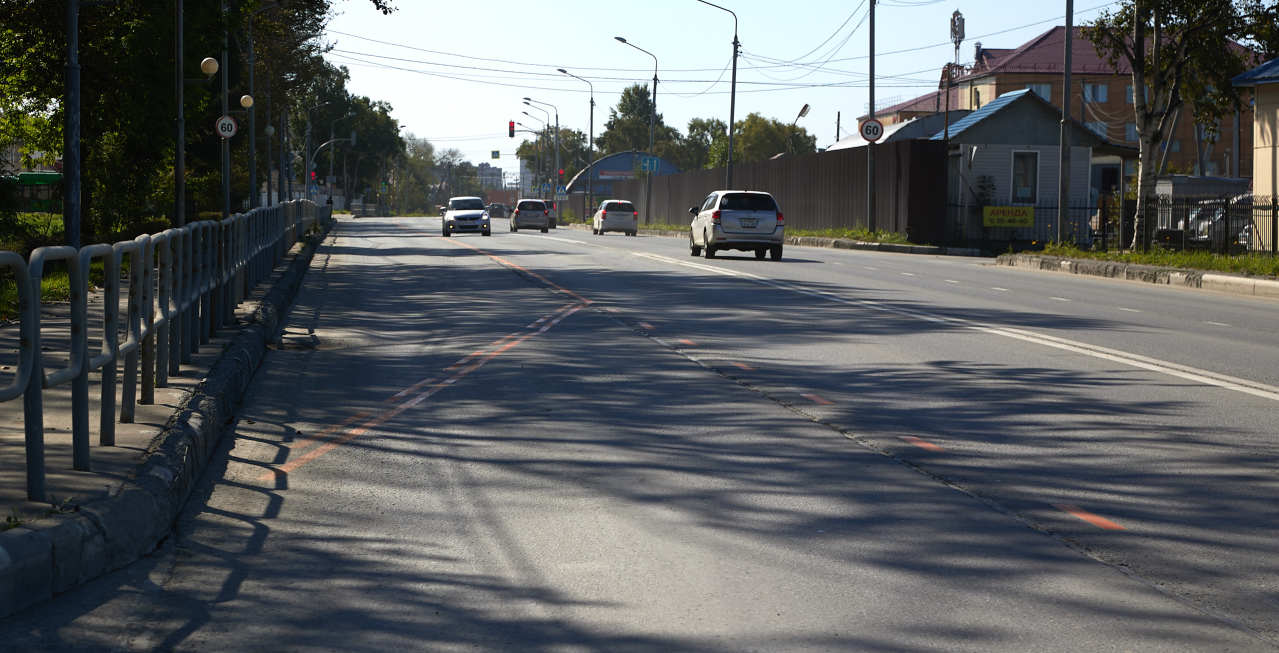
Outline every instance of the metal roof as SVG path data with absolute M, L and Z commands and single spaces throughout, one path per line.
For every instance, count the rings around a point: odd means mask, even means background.
M 1233 78 L 1231 83 L 1235 86 L 1244 87 L 1251 87 L 1263 84 L 1279 83 L 1279 57 L 1266 62 L 1255 68 L 1245 72 Z
M 979 109 L 974 111 L 950 126 L 949 131 L 950 137 L 953 141 L 963 131 L 989 117 L 1015 101 L 1030 93 L 1030 88 L 1006 93 L 998 97 Z M 930 140 L 943 140 L 943 134 L 939 131 Z

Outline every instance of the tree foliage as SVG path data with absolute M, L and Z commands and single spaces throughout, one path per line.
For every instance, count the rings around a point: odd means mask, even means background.
M 173 208 L 174 126 L 177 113 L 174 64 L 175 6 L 174 0 L 115 0 L 105 3 L 82 3 L 79 15 L 78 54 L 81 72 L 82 242 L 90 242 L 140 230 L 158 218 L 170 220 Z M 388 123 L 389 106 L 352 97 L 345 89 L 345 72 L 324 62 L 318 35 L 332 9 L 332 0 L 290 0 L 276 4 L 257 0 L 228 0 L 225 15 L 218 1 L 184 3 L 184 98 L 188 215 L 220 210 L 220 143 L 212 127 L 221 110 L 218 79 L 205 80 L 199 70 L 200 60 L 209 55 L 219 60 L 228 77 L 232 110 L 238 110 L 235 99 L 248 92 L 249 26 L 251 20 L 256 61 L 254 96 L 258 130 L 265 128 L 269 113 L 277 130 L 280 112 L 288 112 L 291 132 L 295 132 L 318 96 L 334 101 L 333 113 L 359 112 L 378 133 L 365 136 L 370 143 L 399 150 L 397 127 Z M 43 0 L 0 0 L 0 147 L 16 146 L 25 165 L 51 167 L 62 157 L 65 85 L 64 72 L 67 62 L 66 3 Z M 249 197 L 245 115 L 237 115 L 242 133 L 232 140 L 233 197 Z M 264 184 L 267 172 L 266 137 L 258 133 L 257 179 Z M 360 0 L 383 14 L 395 10 L 390 0 Z M 300 149 L 301 139 L 293 139 L 293 149 Z

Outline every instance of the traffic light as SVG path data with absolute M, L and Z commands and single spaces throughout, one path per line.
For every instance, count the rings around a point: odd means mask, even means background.
M 515 121 L 508 121 L 508 136 L 513 138 L 515 135 Z
M 564 175 L 564 169 L 560 168 L 559 170 L 558 168 L 558 176 L 561 177 Z

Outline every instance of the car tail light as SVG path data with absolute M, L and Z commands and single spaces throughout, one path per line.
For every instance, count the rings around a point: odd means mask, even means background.
M 514 216 L 519 214 L 519 210 L 517 208 L 513 213 L 512 215 Z
M 717 225 L 721 223 L 721 212 L 718 210 L 712 212 L 711 216 L 712 220 L 712 223 Z
M 638 212 L 636 211 L 634 212 L 633 213 L 633 217 L 637 217 L 638 216 Z
M 606 210 L 602 210 L 601 213 L 601 217 L 605 217 L 607 216 L 607 212 Z
M 776 215 L 776 220 L 778 225 L 784 225 L 785 221 L 784 216 L 782 212 L 778 211 Z
M 549 216 L 549 210 L 544 210 L 544 215 Z

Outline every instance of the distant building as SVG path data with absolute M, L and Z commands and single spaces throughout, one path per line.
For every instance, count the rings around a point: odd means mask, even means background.
M 501 168 L 493 166 L 486 162 L 480 162 L 477 167 L 477 175 L 480 186 L 485 189 L 499 189 L 503 188 L 503 172 Z
M 1072 43 L 1072 86 L 1070 94 L 1063 94 L 1063 58 L 1065 27 L 1054 27 L 1014 49 L 983 48 L 980 42 L 975 43 L 974 63 L 952 80 L 949 102 L 950 110 L 977 110 L 994 99 L 1012 91 L 1028 89 L 1060 109 L 1064 95 L 1071 99 L 1071 115 L 1108 142 L 1137 146 L 1137 131 L 1134 116 L 1131 70 L 1124 59 L 1113 65 L 1099 54 L 1080 27 L 1075 28 Z M 1208 137 L 1206 126 L 1195 124 L 1188 108 L 1183 108 L 1162 148 L 1167 151 L 1168 170 L 1220 176 L 1252 177 L 1253 163 L 1246 154 L 1252 151 L 1253 130 L 1240 127 L 1252 124 L 1252 114 L 1245 106 L 1238 117 L 1226 116 L 1217 127 L 1217 137 Z M 875 110 L 875 116 L 887 125 L 943 111 L 947 105 L 944 88 L 913 99 Z M 1135 161 L 1129 161 L 1127 175 L 1135 175 Z

